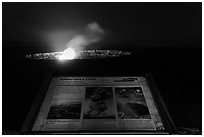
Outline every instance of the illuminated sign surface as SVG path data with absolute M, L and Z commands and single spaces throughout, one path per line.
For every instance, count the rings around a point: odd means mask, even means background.
M 51 82 L 33 127 L 31 131 L 67 131 L 100 130 L 117 130 L 131 130 L 135 131 L 139 130 L 154 131 L 161 131 L 165 129 L 157 108 L 153 99 L 152 94 L 145 78 L 143 77 L 54 77 Z

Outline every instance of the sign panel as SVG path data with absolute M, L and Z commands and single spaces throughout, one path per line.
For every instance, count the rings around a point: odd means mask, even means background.
M 96 131 L 105 130 L 105 131 L 112 130 L 130 130 L 137 131 L 141 130 L 150 131 L 161 131 L 165 130 L 163 123 L 159 114 L 153 98 L 152 94 L 145 78 L 146 77 L 54 77 L 51 82 L 33 127 L 31 131 L 81 131 L 92 130 L 90 131 L 98 130 Z

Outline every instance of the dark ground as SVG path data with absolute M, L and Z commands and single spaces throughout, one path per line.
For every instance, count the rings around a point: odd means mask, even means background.
M 3 3 L 3 33 L 2 62 L 2 95 L 3 103 L 2 110 L 3 130 L 20 130 L 29 110 L 47 72 L 56 72 L 65 73 L 71 76 L 135 76 L 142 75 L 148 72 L 152 73 L 160 92 L 172 118 L 177 127 L 186 127 L 202 129 L 202 48 L 202 8 L 201 3 L 152 4 L 148 3 L 138 4 L 99 4 L 93 5 L 89 4 L 80 6 L 76 4 L 77 9 L 72 5 L 67 4 L 69 8 L 65 5 L 45 4 L 8 4 Z M 25 55 L 34 53 L 45 52 L 51 52 L 48 47 L 44 47 L 44 43 L 36 40 L 31 40 L 32 36 L 27 35 L 33 31 L 25 31 L 36 24 L 42 28 L 48 25 L 57 23 L 58 19 L 54 18 L 58 16 L 57 12 L 61 12 L 65 10 L 69 10 L 70 6 L 72 12 L 66 11 L 70 14 L 77 10 L 77 15 L 83 14 L 83 20 L 86 14 L 91 21 L 97 21 L 106 29 L 114 32 L 111 43 L 101 44 L 100 49 L 112 49 L 128 51 L 132 52 L 132 55 L 119 58 L 113 58 L 97 60 L 81 60 L 71 61 L 64 63 L 56 61 L 37 61 L 26 59 Z M 57 22 L 42 22 L 43 17 L 47 17 Z M 70 15 L 65 15 L 72 20 L 77 19 Z M 47 28 L 52 28 L 52 25 Z

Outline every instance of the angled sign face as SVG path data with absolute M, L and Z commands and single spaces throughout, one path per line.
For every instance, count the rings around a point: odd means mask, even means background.
M 37 115 L 37 117 L 32 128 L 32 132 L 57 131 L 100 131 L 147 131 L 157 132 L 160 131 L 165 131 L 165 127 L 162 120 L 155 103 L 151 92 L 145 77 L 53 77 L 51 81 L 40 109 Z

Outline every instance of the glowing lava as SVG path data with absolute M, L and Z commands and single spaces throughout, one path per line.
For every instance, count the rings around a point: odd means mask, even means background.
M 62 52 L 62 55 L 59 56 L 59 59 L 62 60 L 71 60 L 75 58 L 76 57 L 76 53 L 74 49 L 70 47 L 70 48 L 67 49 Z
M 72 48 L 68 48 L 62 52 L 58 52 L 40 53 L 26 55 L 26 58 L 30 59 L 41 60 L 56 60 L 54 59 L 63 60 L 68 60 L 85 59 L 98 59 L 114 57 L 120 57 L 128 55 L 132 54 L 131 53 L 123 51 L 115 50 L 77 50 Z

